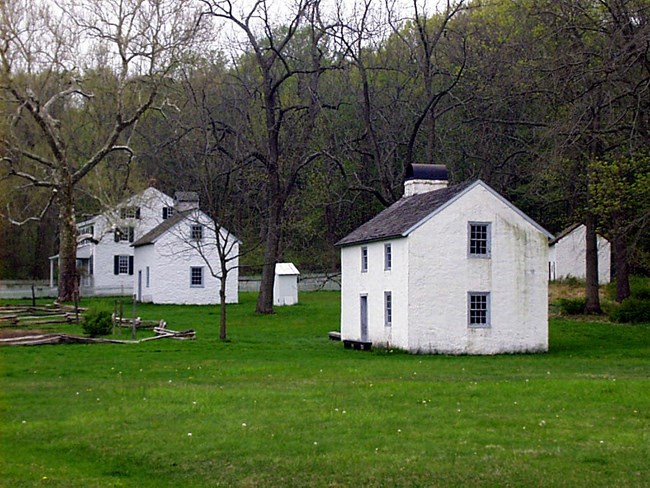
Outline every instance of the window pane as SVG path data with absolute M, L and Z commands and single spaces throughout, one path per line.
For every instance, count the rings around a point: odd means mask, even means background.
M 486 224 L 470 224 L 469 249 L 469 253 L 472 255 L 489 255 L 489 224 L 485 223 Z
M 191 228 L 191 239 L 194 240 L 201 240 L 203 237 L 203 226 L 201 225 L 192 225 Z
M 129 259 L 128 261 L 129 256 L 124 255 L 120 255 L 118 259 L 119 259 L 118 264 L 118 270 L 119 274 L 128 274 L 129 268 Z
M 201 267 L 192 267 L 191 270 L 191 286 L 203 286 L 203 268 Z
M 469 293 L 469 317 L 468 319 L 469 325 L 484 326 L 489 326 L 489 293 Z
M 384 292 L 385 304 L 385 325 L 389 327 L 392 323 L 392 293 L 390 292 Z

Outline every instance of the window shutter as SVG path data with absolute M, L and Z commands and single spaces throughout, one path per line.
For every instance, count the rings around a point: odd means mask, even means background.
M 168 207 L 163 207 L 162 212 L 162 216 L 163 220 L 166 220 L 168 217 Z
M 128 229 L 129 235 L 129 242 L 133 242 L 134 240 L 134 227 L 129 227 L 129 231 Z
M 114 274 L 117 275 L 119 274 L 119 257 L 120 256 L 116 255 L 114 257 Z
M 136 207 L 135 216 L 136 219 L 140 219 L 141 217 L 141 211 L 140 207 Z
M 118 228 L 115 228 L 114 233 L 114 242 L 119 242 L 120 240 L 120 232 Z
M 134 256 L 129 256 L 128 274 L 131 275 L 133 275 L 134 271 Z

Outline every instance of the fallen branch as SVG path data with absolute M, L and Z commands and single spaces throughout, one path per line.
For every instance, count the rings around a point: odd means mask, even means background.
M 168 338 L 182 340 L 195 339 L 196 334 L 194 330 L 179 331 L 181 332 L 167 330 L 166 332 L 152 337 L 145 338 L 138 340 L 121 340 L 101 338 L 95 338 L 66 334 L 50 334 L 32 335 L 0 339 L 0 345 L 37 345 L 60 344 L 81 344 L 104 343 L 127 344 L 136 344 L 149 341 Z

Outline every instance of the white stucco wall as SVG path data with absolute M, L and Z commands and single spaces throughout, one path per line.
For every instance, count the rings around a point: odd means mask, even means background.
M 362 340 L 360 321 L 361 314 L 360 307 L 361 296 L 366 294 L 368 302 L 368 339 L 376 345 L 406 347 L 408 334 L 408 242 L 406 238 L 397 238 L 384 241 L 374 242 L 358 246 L 342 247 L 341 252 L 341 334 L 343 339 Z M 391 292 L 393 314 L 391 327 L 385 327 L 384 306 L 384 294 L 387 290 Z M 384 245 L 391 243 L 392 265 L 390 270 L 384 270 Z M 368 271 L 361 273 L 361 249 L 364 245 L 368 248 Z
M 210 263 L 217 276 L 220 268 L 214 228 L 207 216 L 199 212 L 198 220 L 184 220 L 165 233 L 153 244 L 137 247 L 135 253 L 134 289 L 137 289 L 138 270 L 142 270 L 143 283 L 145 279 L 146 266 L 150 266 L 150 293 L 143 292 L 143 300 L 161 304 L 219 304 L 220 281 L 217 277 L 213 277 L 206 261 Z M 226 303 L 238 303 L 238 265 L 239 243 L 234 241 L 230 252 L 234 259 L 230 261 L 226 287 Z M 204 238 L 202 242 L 202 256 L 187 240 L 191 225 L 199 221 L 204 224 Z M 190 267 L 203 267 L 204 287 L 191 287 L 190 282 Z M 221 235 L 226 236 L 225 231 Z
M 581 225 L 555 243 L 551 248 L 549 260 L 551 264 L 551 268 L 555 273 L 552 279 L 565 279 L 571 277 L 585 280 L 586 276 L 586 227 Z M 608 240 L 599 235 L 597 238 L 598 254 L 598 275 L 600 284 L 605 284 L 610 282 L 611 265 L 611 246 Z
M 391 346 L 422 353 L 479 354 L 544 351 L 548 350 L 548 237 L 500 199 L 481 186 L 476 186 L 405 238 L 391 240 L 393 248 L 393 266 L 390 272 L 383 271 L 383 251 L 385 242 L 368 243 L 368 273 L 361 273 L 361 244 L 341 248 L 342 283 L 341 332 L 343 339 L 360 340 L 360 294 L 368 294 L 369 339 L 375 344 Z M 491 223 L 491 258 L 468 258 L 468 221 Z M 468 296 L 470 292 L 490 292 L 490 328 L 468 328 Z M 393 291 L 393 325 L 389 328 L 384 327 L 384 291 Z
M 489 354 L 532 351 L 546 351 L 548 347 L 548 286 L 547 282 L 548 238 L 507 205 L 478 185 L 410 235 L 409 307 L 411 324 L 408 345 L 410 351 L 461 354 Z M 487 258 L 468 257 L 468 221 L 491 222 L 491 256 Z M 470 292 L 490 292 L 490 328 L 472 328 L 468 326 L 468 294 Z

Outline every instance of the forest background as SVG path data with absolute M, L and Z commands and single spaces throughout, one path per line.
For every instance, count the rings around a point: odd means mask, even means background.
M 247 4 L 214 0 L 172 2 L 148 0 L 58 2 L 56 8 L 18 0 L 1 4 L 0 140 L 0 279 L 36 279 L 48 276 L 48 257 L 57 253 L 62 242 L 61 175 L 73 174 L 70 196 L 74 220 L 84 220 L 152 184 L 164 192 L 198 190 L 204 209 L 244 242 L 241 274 L 258 273 L 274 261 L 292 261 L 303 271 L 336 272 L 340 264 L 336 241 L 402 196 L 405 168 L 411 163 L 446 164 L 452 183 L 478 177 L 485 181 L 554 234 L 578 221 L 612 239 L 617 269 L 642 273 L 650 272 L 650 26 L 647 0 L 510 0 L 427 2 L 360 1 L 343 3 L 300 0 L 280 8 L 267 0 Z

